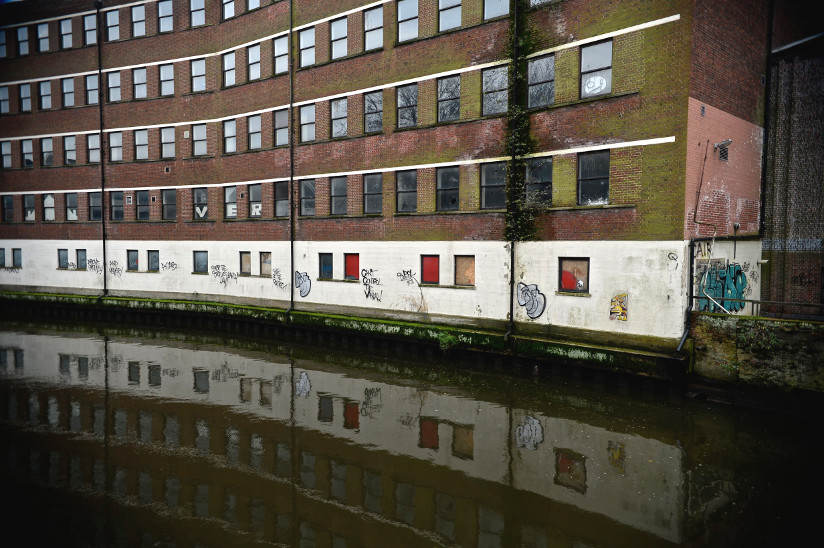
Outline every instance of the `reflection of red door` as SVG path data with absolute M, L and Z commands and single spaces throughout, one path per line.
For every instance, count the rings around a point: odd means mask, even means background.
M 344 429 L 359 429 L 359 404 L 356 402 L 346 402 L 344 406 Z
M 577 290 L 577 280 L 575 276 L 571 272 L 567 271 L 562 271 L 561 280 L 561 290 Z
M 438 449 L 439 445 L 438 430 L 438 424 L 435 420 L 420 418 L 420 446 L 424 448 L 434 449 Z

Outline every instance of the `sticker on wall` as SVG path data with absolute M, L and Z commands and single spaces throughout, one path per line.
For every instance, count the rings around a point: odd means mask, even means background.
M 529 285 L 519 282 L 517 287 L 518 301 L 519 305 L 525 307 L 527 315 L 531 319 L 535 319 L 541 316 L 545 308 L 546 302 L 545 295 L 539 291 L 536 284 Z
M 610 319 L 613 320 L 627 321 L 628 305 L 628 296 L 625 292 L 614 296 L 611 300 L 610 311 Z
M 539 420 L 531 416 L 526 415 L 524 424 L 517 427 L 515 431 L 516 441 L 516 447 L 522 447 L 528 450 L 532 451 L 536 450 L 538 445 L 543 441 L 543 431 L 542 426 Z
M 309 293 L 311 289 L 311 281 L 307 273 L 303 273 L 296 271 L 295 274 L 295 285 L 299 290 L 301 297 L 306 297 Z

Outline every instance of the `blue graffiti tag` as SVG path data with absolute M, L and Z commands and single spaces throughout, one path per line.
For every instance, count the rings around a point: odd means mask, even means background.
M 699 297 L 707 296 L 713 299 L 699 298 L 699 311 L 715 312 L 722 311 L 720 307 L 732 312 L 742 311 L 746 303 L 728 299 L 743 299 L 747 285 L 747 277 L 739 264 L 731 263 L 727 266 L 710 264 L 706 273 L 702 276 L 699 286 Z

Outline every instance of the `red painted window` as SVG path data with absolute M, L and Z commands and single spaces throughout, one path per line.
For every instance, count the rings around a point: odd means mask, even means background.
M 346 402 L 344 405 L 344 428 L 349 429 L 359 429 L 359 402 Z
M 439 256 L 434 255 L 432 256 L 421 256 L 422 283 L 439 284 Z
M 358 279 L 359 275 L 359 254 L 345 254 L 345 279 Z

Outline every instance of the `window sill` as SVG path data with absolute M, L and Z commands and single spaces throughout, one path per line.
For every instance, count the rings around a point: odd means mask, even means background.
M 556 291 L 555 294 L 559 296 L 581 297 L 588 298 L 592 297 L 591 293 L 585 292 L 560 291 Z
M 570 206 L 548 207 L 541 208 L 538 212 L 550 212 L 573 211 L 589 210 L 608 209 L 620 209 L 635 208 L 636 204 L 603 204 L 601 205 L 592 205 L 586 206 L 582 205 Z
M 418 286 L 422 288 L 427 287 L 449 289 L 471 290 L 475 290 L 476 288 L 475 286 L 459 285 L 444 285 L 433 283 L 419 283 Z
M 316 281 L 323 282 L 327 282 L 348 283 L 352 283 L 356 284 L 359 283 L 359 279 L 344 279 L 324 278 L 317 278 Z
M 533 107 L 526 109 L 526 113 L 530 114 L 543 111 L 589 103 L 606 99 L 617 99 L 637 95 L 641 92 L 637 89 L 631 91 L 616 93 L 605 94 L 586 98 L 580 98 L 569 101 Z
M 201 275 L 208 276 L 208 272 L 201 272 L 193 271 L 192 274 L 195 275 Z

